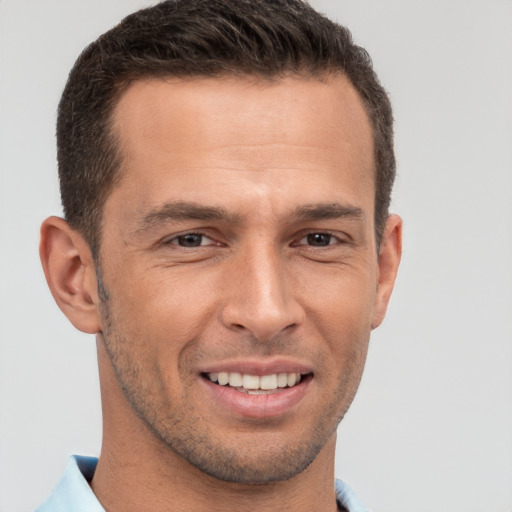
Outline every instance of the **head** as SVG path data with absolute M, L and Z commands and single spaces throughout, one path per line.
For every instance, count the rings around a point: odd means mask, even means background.
M 113 112 L 122 94 L 133 82 L 146 78 L 176 78 L 244 76 L 276 80 L 289 75 L 320 78 L 339 73 L 347 77 L 360 96 L 371 122 L 374 142 L 375 220 L 377 247 L 384 230 L 395 173 L 392 111 L 387 95 L 373 70 L 370 58 L 364 49 L 354 44 L 349 31 L 318 13 L 302 0 L 169 0 L 129 16 L 86 48 L 77 61 L 70 75 L 59 106 L 57 133 L 59 172 L 63 208 L 67 221 L 84 236 L 96 257 L 101 241 L 101 233 L 103 206 L 112 189 L 122 176 L 122 156 L 112 124 Z
M 348 31 L 321 16 L 299 0 L 178 0 L 135 13 L 86 49 L 75 65 L 60 103 L 58 127 L 59 167 L 66 220 L 49 219 L 43 227 L 41 252 L 47 278 L 57 302 L 77 328 L 97 335 L 107 433 L 117 442 L 112 430 L 131 437 L 129 445 L 147 452 L 156 442 L 167 458 L 221 480 L 246 484 L 288 480 L 321 460 L 331 465 L 336 427 L 354 398 L 364 364 L 370 332 L 383 319 L 400 259 L 400 219 L 387 213 L 394 172 L 390 105 L 363 49 L 352 44 Z

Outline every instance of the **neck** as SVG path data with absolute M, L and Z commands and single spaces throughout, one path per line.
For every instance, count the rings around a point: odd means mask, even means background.
M 136 414 L 126 400 L 116 378 L 101 341 L 98 341 L 104 429 L 101 454 L 91 487 L 107 512 L 133 512 L 143 510 L 149 512 L 178 511 L 239 512 L 267 512 L 278 510 L 291 510 L 295 512 L 324 512 L 337 510 L 334 491 L 334 456 L 336 437 L 334 433 L 316 458 L 305 471 L 285 481 L 258 485 L 240 484 L 225 482 L 210 476 L 197 469 L 157 438 Z

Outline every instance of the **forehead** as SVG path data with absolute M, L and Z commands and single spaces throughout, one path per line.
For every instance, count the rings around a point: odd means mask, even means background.
M 373 199 L 374 181 L 373 137 L 370 122 L 363 104 L 356 90 L 343 75 L 334 75 L 319 80 L 295 76 L 271 80 L 256 78 L 237 78 L 233 77 L 190 79 L 151 79 L 134 82 L 122 95 L 114 113 L 114 128 L 118 136 L 123 163 L 120 187 L 131 191 L 136 197 L 134 207 L 146 208 L 148 202 L 170 200 L 166 195 L 180 193 L 176 199 L 202 202 L 219 192 L 219 186 L 226 185 L 225 190 L 238 190 L 241 198 L 249 199 L 250 192 L 261 195 L 273 187 L 281 192 L 293 188 L 297 202 L 326 202 L 334 180 L 351 192 L 367 192 Z

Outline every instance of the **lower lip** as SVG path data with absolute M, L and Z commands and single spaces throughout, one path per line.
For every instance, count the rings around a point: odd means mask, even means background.
M 312 376 L 308 375 L 298 384 L 290 388 L 283 388 L 274 393 L 257 395 L 238 391 L 228 386 L 223 386 L 213 383 L 204 376 L 202 379 L 207 389 L 209 394 L 218 405 L 223 409 L 247 418 L 270 418 L 282 415 L 290 411 L 301 402 L 312 379 Z

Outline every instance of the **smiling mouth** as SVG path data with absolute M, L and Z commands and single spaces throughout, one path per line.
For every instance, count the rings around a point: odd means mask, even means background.
M 259 376 L 235 372 L 216 372 L 203 374 L 206 378 L 217 385 L 229 387 L 235 390 L 243 393 L 260 395 L 277 393 L 296 386 L 311 374 L 302 375 L 301 373 L 279 373 Z

